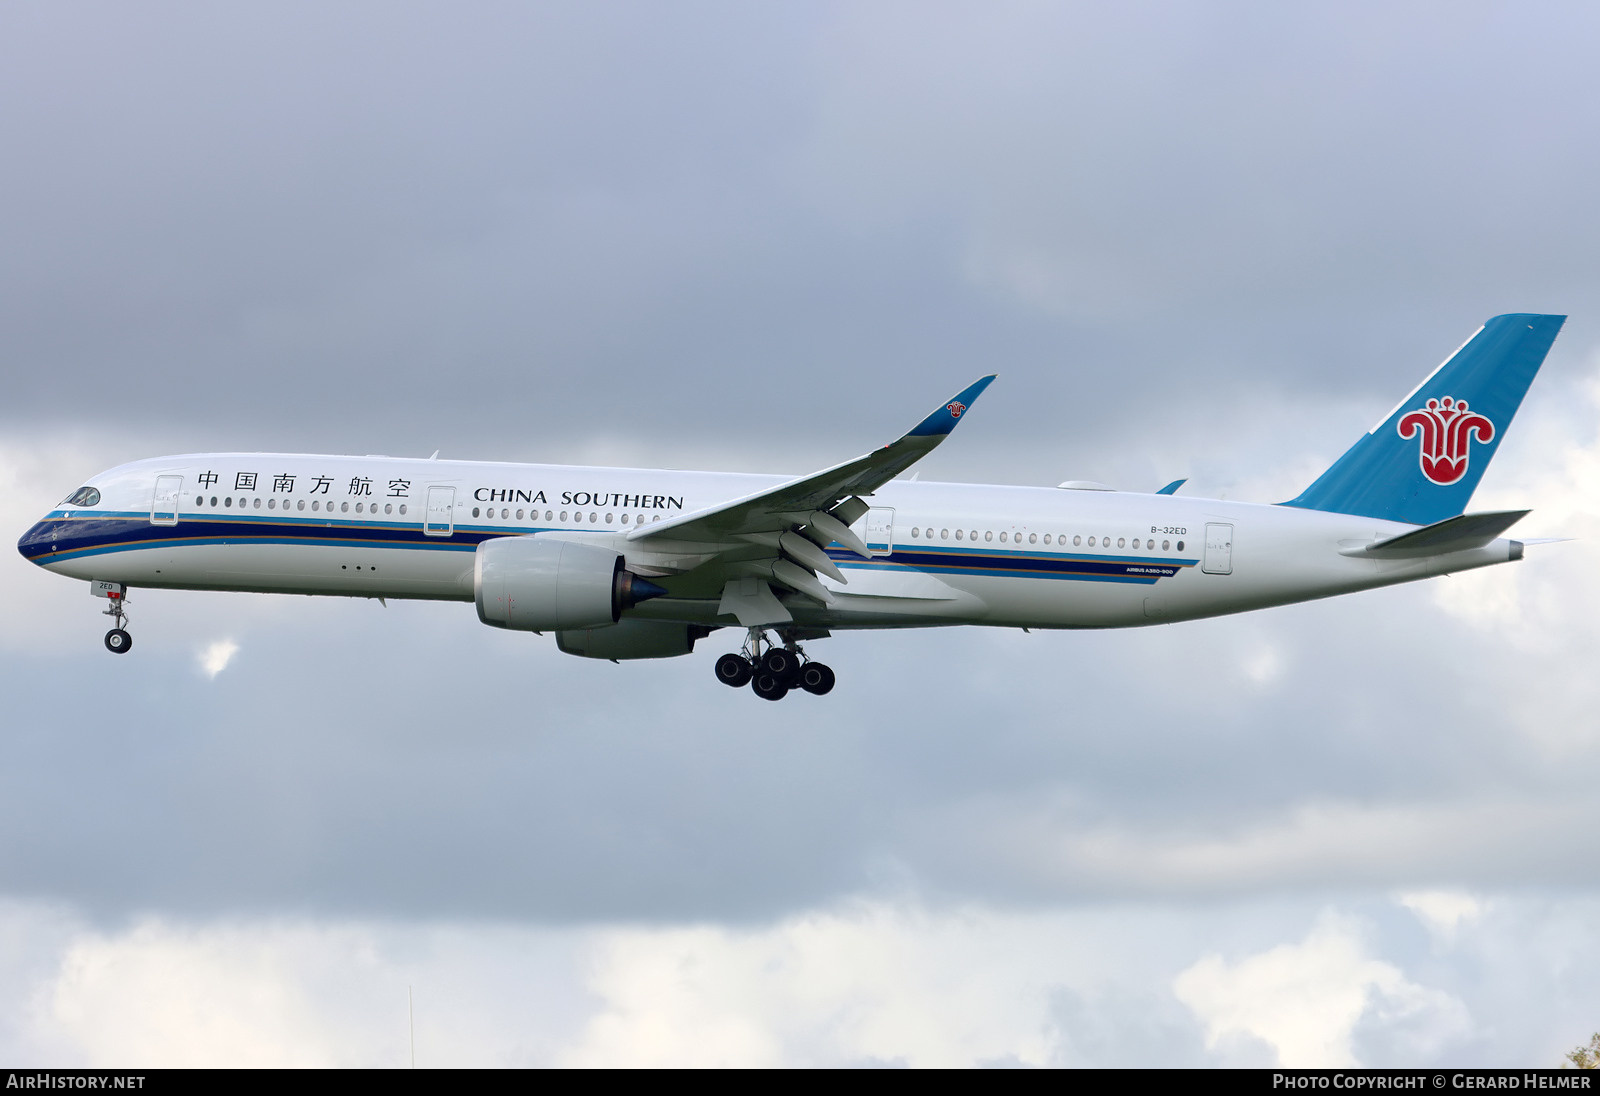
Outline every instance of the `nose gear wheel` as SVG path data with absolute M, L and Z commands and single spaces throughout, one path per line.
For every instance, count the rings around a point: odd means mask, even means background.
M 104 643 L 108 651 L 117 654 L 123 654 L 131 650 L 132 638 L 125 626 L 129 620 L 125 608 L 125 594 L 115 594 L 110 597 L 110 607 L 102 613 L 113 618 L 115 625 L 104 637 Z

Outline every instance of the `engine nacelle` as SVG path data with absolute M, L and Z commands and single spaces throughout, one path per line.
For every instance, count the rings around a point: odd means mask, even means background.
M 557 647 L 565 653 L 591 658 L 622 660 L 675 657 L 692 653 L 695 642 L 713 631 L 708 626 L 648 620 L 628 620 L 617 624 L 591 629 L 557 631 Z
M 617 623 L 625 609 L 667 591 L 625 569 L 623 556 L 611 550 L 568 541 L 525 536 L 496 538 L 482 542 L 476 550 L 474 584 L 478 615 L 485 624 L 514 630 L 553 631 L 601 627 Z

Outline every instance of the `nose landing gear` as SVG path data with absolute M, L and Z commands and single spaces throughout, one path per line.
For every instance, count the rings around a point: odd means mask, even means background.
M 110 603 L 103 615 L 112 616 L 115 626 L 104 636 L 104 643 L 108 651 L 117 654 L 123 654 L 130 650 L 132 645 L 132 637 L 125 627 L 129 619 L 126 610 L 126 589 L 120 584 L 94 581 L 91 585 L 91 592 L 96 596 L 106 597 Z
M 817 695 L 824 695 L 833 689 L 835 678 L 833 671 L 825 664 L 808 660 L 797 643 L 789 642 L 779 645 L 767 637 L 764 629 L 752 627 L 740 653 L 727 653 L 717 660 L 715 670 L 718 680 L 731 687 L 741 687 L 748 684 L 758 696 L 771 701 L 781 700 L 795 687 Z

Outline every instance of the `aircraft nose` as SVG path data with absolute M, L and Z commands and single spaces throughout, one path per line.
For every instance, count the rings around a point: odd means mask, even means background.
M 41 521 L 36 523 L 19 539 L 17 546 L 19 553 L 25 558 L 40 565 L 55 549 L 54 522 Z

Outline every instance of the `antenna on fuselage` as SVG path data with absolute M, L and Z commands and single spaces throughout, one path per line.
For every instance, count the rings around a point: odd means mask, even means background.
M 436 449 L 433 453 L 428 459 L 431 460 L 437 460 L 440 450 Z

